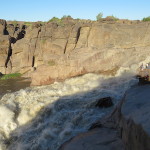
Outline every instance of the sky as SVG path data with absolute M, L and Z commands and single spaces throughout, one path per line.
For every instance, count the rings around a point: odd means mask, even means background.
M 0 0 L 0 19 L 10 20 L 25 21 L 47 21 L 51 19 L 52 17 L 56 17 L 60 18 L 65 15 L 69 15 L 76 19 L 75 18 L 96 20 L 96 16 L 101 12 L 103 13 L 103 17 L 113 15 L 118 18 L 123 19 L 137 20 L 141 20 L 143 17 L 147 17 L 150 16 L 150 0 Z

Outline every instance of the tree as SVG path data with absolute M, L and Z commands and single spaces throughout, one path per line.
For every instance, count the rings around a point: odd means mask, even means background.
M 56 17 L 53 17 L 53 18 L 48 21 L 48 22 L 52 22 L 55 23 L 60 26 L 64 26 L 63 20 Z
M 143 21 L 150 21 L 150 16 L 148 17 L 143 18 Z
M 101 11 L 96 17 L 97 21 L 101 19 L 102 19 L 103 15 L 103 13 Z
M 64 15 L 61 19 L 69 18 L 73 18 L 69 15 Z
M 118 18 L 112 15 L 113 16 L 108 16 L 105 18 L 115 21 L 120 20 Z
M 47 22 L 55 22 L 56 23 L 60 21 L 60 19 L 56 17 L 54 17 Z

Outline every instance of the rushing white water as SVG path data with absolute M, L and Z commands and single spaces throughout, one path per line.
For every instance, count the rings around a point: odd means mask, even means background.
M 86 75 L 70 79 L 67 80 L 61 83 L 57 82 L 53 84 L 48 86 L 34 87 L 23 89 L 17 92 L 4 95 L 0 102 L 0 149 L 23 150 L 56 150 L 66 141 L 79 133 L 86 131 L 91 125 L 93 123 L 98 120 L 108 112 L 112 111 L 112 108 L 96 108 L 95 105 L 98 100 L 103 97 L 110 96 L 113 98 L 114 103 L 121 99 L 126 90 L 137 82 L 137 81 L 133 76 L 128 74 L 115 77 L 104 77 L 99 75 L 93 74 L 86 74 Z M 8 143 L 5 139 L 9 139 Z

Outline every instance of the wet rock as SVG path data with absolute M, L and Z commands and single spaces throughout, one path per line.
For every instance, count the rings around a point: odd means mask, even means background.
M 94 106 L 98 107 L 103 108 L 111 107 L 113 105 L 112 98 L 110 97 L 106 97 L 99 99 L 96 105 Z
M 58 150 L 125 150 L 124 147 L 123 143 L 120 138 L 118 133 L 117 130 L 106 128 L 97 128 L 95 129 L 94 129 L 85 133 L 82 133 L 75 137 L 69 141 L 63 144 Z
M 143 77 L 139 77 L 139 83 L 137 84 L 141 85 L 150 84 L 149 77 L 147 76 Z
M 128 91 L 122 105 L 121 110 L 121 117 L 119 123 L 119 125 L 122 129 L 122 139 L 126 145 L 126 149 L 131 150 L 150 150 L 150 118 L 150 85 L 142 85 L 144 86 L 139 86 L 135 87 Z

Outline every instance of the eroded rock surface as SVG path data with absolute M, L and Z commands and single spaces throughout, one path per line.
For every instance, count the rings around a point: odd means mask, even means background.
M 117 131 L 113 129 L 105 128 L 95 128 L 97 129 L 93 129 L 93 130 L 86 133 L 79 134 L 78 136 L 69 141 L 60 148 L 58 149 L 61 150 L 94 150 L 125 150 L 124 147 L 123 143 L 120 138 Z
M 66 79 L 71 77 L 93 72 L 109 75 L 116 74 L 117 71 L 122 69 L 127 70 L 135 71 L 139 67 L 139 63 L 144 62 L 149 62 L 150 60 L 149 54 L 150 48 L 150 38 L 149 33 L 150 29 L 149 22 L 142 22 L 121 20 L 117 21 L 103 20 L 101 22 L 97 22 L 85 20 L 75 20 L 71 19 L 69 20 L 62 20 L 61 24 L 59 24 L 52 22 L 42 24 L 40 23 L 30 23 L 30 25 L 23 25 L 22 21 L 17 24 L 13 24 L 12 22 L 7 22 L 4 20 L 1 21 L 0 32 L 1 41 L 0 50 L 1 48 L 0 57 L 0 72 L 4 73 L 9 73 L 20 72 L 25 76 L 32 77 L 32 85 L 40 85 L 52 83 L 52 82 Z M 17 41 L 11 43 L 12 54 L 9 58 L 6 69 L 5 63 L 8 57 L 9 45 L 8 39 L 8 35 L 12 37 Z
M 140 150 L 149 150 L 150 148 L 150 108 L 150 85 L 146 85 L 144 86 L 140 86 L 132 88 L 132 90 L 130 90 L 127 92 L 125 100 L 122 106 L 121 113 L 123 117 L 122 117 L 120 121 L 120 125 L 122 128 L 122 138 L 123 140 L 126 144 L 126 148 L 129 150 L 135 150 L 133 149 Z

